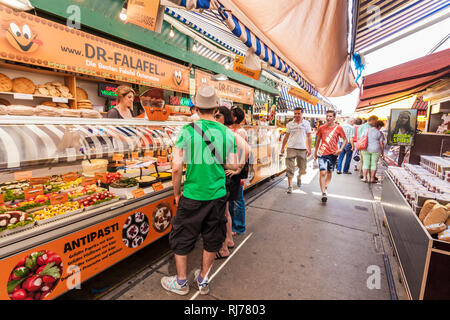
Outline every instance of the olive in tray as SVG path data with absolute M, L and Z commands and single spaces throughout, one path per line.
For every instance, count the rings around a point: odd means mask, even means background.
M 111 184 L 110 187 L 119 189 L 120 188 L 130 188 L 134 187 L 138 185 L 138 181 L 136 179 L 132 178 L 124 178 Z

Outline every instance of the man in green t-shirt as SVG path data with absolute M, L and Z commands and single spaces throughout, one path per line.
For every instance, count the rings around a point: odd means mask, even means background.
M 225 212 L 227 197 L 227 192 L 225 184 L 226 179 L 224 169 L 237 170 L 241 166 L 237 158 L 235 134 L 223 125 L 215 121 L 214 115 L 219 105 L 214 86 L 201 86 L 194 97 L 194 105 L 200 119 L 191 124 L 184 126 L 179 135 L 173 151 L 172 170 L 172 179 L 176 204 L 178 206 L 176 215 L 172 222 L 173 228 L 169 236 L 170 245 L 173 251 L 177 269 L 177 275 L 169 277 L 162 277 L 161 284 L 167 290 L 182 295 L 188 294 L 189 290 L 186 271 L 187 267 L 187 255 L 194 249 L 198 234 L 202 234 L 204 247 L 202 268 L 195 271 L 195 281 L 201 294 L 209 293 L 208 280 L 208 274 L 211 269 L 216 254 L 221 248 L 226 236 L 226 220 Z M 187 165 L 186 176 L 183 193 L 180 192 L 183 163 Z

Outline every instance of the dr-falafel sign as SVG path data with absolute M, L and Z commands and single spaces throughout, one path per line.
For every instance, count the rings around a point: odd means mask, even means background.
M 78 30 L 69 28 L 64 25 L 29 14 L 16 12 L 0 4 L 0 59 L 9 60 L 56 69 L 74 72 L 127 82 L 136 83 L 180 92 L 189 93 L 189 82 L 190 68 L 146 53 Z

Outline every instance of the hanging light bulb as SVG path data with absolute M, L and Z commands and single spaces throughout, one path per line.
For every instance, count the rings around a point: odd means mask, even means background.
M 122 9 L 119 15 L 119 16 L 122 21 L 126 21 L 127 17 L 127 9 L 123 8 Z
M 169 33 L 169 37 L 173 38 L 175 35 L 175 33 L 173 29 L 173 27 L 171 24 L 171 28 Z
M 195 52 L 196 52 L 198 48 L 197 49 L 197 44 L 194 40 L 194 46 L 193 44 L 192 51 Z

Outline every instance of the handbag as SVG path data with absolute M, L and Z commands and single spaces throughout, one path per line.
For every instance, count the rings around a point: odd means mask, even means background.
M 360 160 L 360 154 L 359 150 L 356 150 L 355 154 L 353 158 L 353 159 L 355 162 L 359 162 Z
M 244 180 L 248 178 L 249 172 L 249 160 L 247 160 L 245 164 L 240 173 L 240 178 Z
M 356 149 L 360 151 L 365 150 L 367 149 L 368 143 L 368 130 L 367 133 L 356 142 L 355 145 Z

